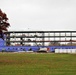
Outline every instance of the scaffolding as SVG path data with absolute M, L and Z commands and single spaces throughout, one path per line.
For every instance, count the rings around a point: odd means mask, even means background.
M 6 36 L 5 43 L 6 41 L 6 46 L 76 46 L 76 31 L 8 31 L 10 32 L 6 32 Z

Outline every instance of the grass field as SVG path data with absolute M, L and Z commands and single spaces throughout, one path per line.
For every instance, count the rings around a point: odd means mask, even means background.
M 0 53 L 0 75 L 76 75 L 76 54 L 49 54 L 51 53 L 47 54 L 48 53 L 44 54 L 40 54 L 42 53 L 39 54 L 25 53 L 24 53 Z

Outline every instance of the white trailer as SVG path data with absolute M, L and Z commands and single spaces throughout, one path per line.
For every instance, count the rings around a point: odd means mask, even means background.
M 76 49 L 55 49 L 55 53 L 76 53 Z

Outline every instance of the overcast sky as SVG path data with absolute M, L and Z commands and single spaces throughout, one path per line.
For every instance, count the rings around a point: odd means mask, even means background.
M 2 9 L 2 11 L 6 13 L 9 19 L 9 23 L 11 24 L 11 27 L 9 27 L 9 30 L 51 30 L 49 31 L 54 30 L 76 30 L 76 0 L 0 0 L 0 9 Z

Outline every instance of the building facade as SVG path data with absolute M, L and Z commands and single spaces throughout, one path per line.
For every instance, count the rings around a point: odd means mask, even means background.
M 45 47 L 50 49 L 50 51 L 54 51 L 55 48 L 75 48 L 76 44 L 76 31 L 8 31 L 7 33 L 6 31 L 5 39 L 4 40 L 0 39 L 0 43 L 1 41 L 0 46 L 0 50 L 4 47 L 7 51 L 12 50 L 10 51 L 25 50 L 29 50 L 29 48 L 32 48 L 32 50 L 38 50 L 39 47 Z

